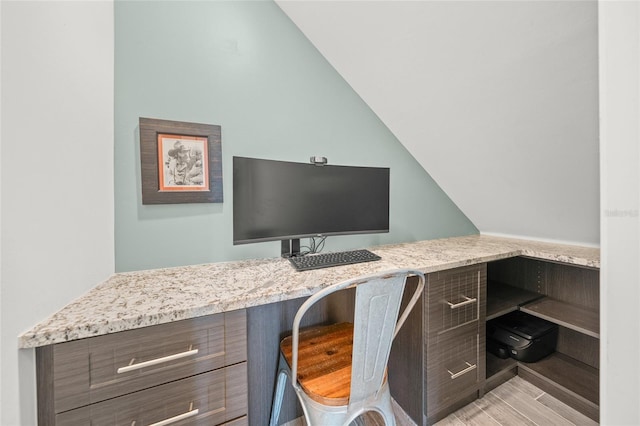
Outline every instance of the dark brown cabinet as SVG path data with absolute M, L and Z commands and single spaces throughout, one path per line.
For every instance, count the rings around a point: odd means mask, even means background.
M 394 342 L 389 364 L 389 380 L 393 397 L 417 424 L 433 424 L 511 378 L 518 375 L 591 418 L 598 420 L 599 364 L 599 269 L 521 257 L 501 260 L 442 271 L 428 274 L 422 306 L 416 307 Z M 486 321 L 515 310 L 521 310 L 559 325 L 557 349 L 554 353 L 534 363 L 519 362 L 512 358 L 502 359 L 486 352 Z
M 247 423 L 247 387 L 246 314 L 244 310 L 239 310 L 69 342 L 38 348 L 37 359 L 39 425 L 75 425 L 79 424 L 110 425 L 154 424 L 215 425 L 237 420 L 239 425 Z
M 422 304 L 417 304 L 394 341 L 389 362 L 389 383 L 393 397 L 415 423 L 421 425 L 432 424 L 482 395 L 485 377 L 485 337 L 486 263 L 435 272 L 427 274 Z M 410 293 L 414 283 L 409 282 L 406 293 Z M 408 301 L 406 295 L 403 304 Z
M 511 359 L 503 360 L 487 353 L 487 389 L 494 387 L 516 374 L 531 382 L 546 392 L 595 420 L 599 420 L 599 270 L 596 269 L 519 257 L 488 263 L 488 287 L 487 320 L 514 310 L 519 310 L 558 324 L 559 328 L 556 352 L 534 363 L 515 362 Z
M 424 337 L 424 385 L 426 390 L 424 394 L 427 423 L 432 423 L 447 415 L 454 406 L 481 395 L 485 376 L 485 332 L 484 323 L 486 292 L 486 263 L 428 274 L 425 294 Z
M 247 411 L 246 394 L 246 363 L 241 363 L 184 379 L 104 401 L 61 413 L 56 415 L 56 425 L 63 426 L 81 425 L 106 426 L 156 425 L 161 424 L 218 425 L 245 415 Z

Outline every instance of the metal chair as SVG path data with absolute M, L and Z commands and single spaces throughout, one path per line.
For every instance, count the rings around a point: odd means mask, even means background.
M 399 330 L 422 293 L 425 280 L 424 274 L 416 270 L 398 270 L 379 274 L 360 277 L 332 285 L 311 296 L 298 310 L 293 322 L 292 335 L 282 340 L 280 347 L 280 363 L 269 426 L 277 425 L 287 378 L 289 378 L 302 406 L 308 426 L 321 426 L 348 425 L 365 412 L 374 411 L 381 415 L 387 425 L 395 425 L 387 377 L 387 363 L 393 339 Z M 300 332 L 299 327 L 302 317 L 313 304 L 327 295 L 351 287 L 356 287 L 356 297 L 353 324 L 347 323 L 316 327 Z M 399 311 L 407 278 L 412 275 L 417 276 L 419 280 L 417 288 L 400 317 Z

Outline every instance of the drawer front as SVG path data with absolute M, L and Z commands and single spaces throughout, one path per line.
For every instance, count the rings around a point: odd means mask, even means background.
M 247 426 L 249 425 L 247 416 L 244 416 L 242 417 L 223 424 L 225 425 L 222 426 Z
M 53 352 L 53 377 L 55 412 L 57 413 L 187 377 L 246 360 L 246 314 L 244 310 L 240 310 L 106 335 L 55 345 Z
M 426 382 L 427 414 L 430 416 L 460 399 L 477 390 L 484 374 L 484 357 L 480 350 L 484 350 L 484 345 L 480 345 L 480 336 L 478 332 L 478 322 L 474 322 L 458 329 L 440 334 L 427 341 L 427 357 Z
M 215 425 L 226 424 L 239 426 L 247 424 L 246 416 L 247 410 L 247 371 L 246 362 L 235 365 L 116 398 L 56 415 L 56 425 L 64 426 L 79 425 L 104 426 L 147 426 L 155 424 L 179 426 L 194 425 Z
M 425 328 L 430 334 L 449 330 L 480 319 L 480 304 L 483 297 L 483 289 L 486 284 L 486 264 L 481 264 L 428 274 L 427 301 L 427 316 L 428 320 Z

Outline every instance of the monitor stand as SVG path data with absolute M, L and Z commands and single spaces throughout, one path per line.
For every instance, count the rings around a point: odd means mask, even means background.
M 297 239 L 283 240 L 281 242 L 281 256 L 285 258 L 295 257 L 300 255 L 300 239 L 296 238 Z

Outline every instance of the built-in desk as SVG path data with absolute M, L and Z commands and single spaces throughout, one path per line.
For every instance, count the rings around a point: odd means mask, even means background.
M 381 261 L 302 272 L 295 272 L 287 260 L 277 258 L 236 261 L 115 274 L 75 301 L 19 336 L 19 347 L 24 348 L 40 348 L 38 353 L 46 353 L 58 344 L 186 320 L 246 309 L 248 391 L 248 420 L 250 424 L 263 425 L 268 415 L 277 356 L 277 344 L 283 330 L 289 330 L 292 316 L 302 300 L 327 285 L 360 275 L 398 268 L 411 268 L 433 273 L 467 266 L 487 263 L 519 256 L 591 269 L 600 267 L 599 249 L 475 235 L 471 236 L 380 246 L 369 249 L 382 257 Z M 322 321 L 332 316 L 334 307 L 327 307 L 327 311 L 318 313 L 316 320 Z

